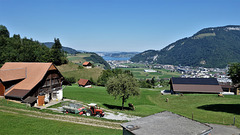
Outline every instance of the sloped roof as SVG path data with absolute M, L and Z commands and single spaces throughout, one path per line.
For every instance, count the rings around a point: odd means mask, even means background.
M 223 91 L 216 78 L 173 78 L 175 77 L 171 78 L 170 83 L 172 86 L 174 92 L 188 92 L 193 93 L 191 92 L 204 93 L 219 93 Z
M 84 61 L 83 66 L 87 66 L 92 64 L 89 62 L 85 62 Z
M 151 134 L 152 135 L 193 135 L 193 134 L 197 135 L 211 132 L 212 128 L 212 127 L 209 126 L 201 123 L 173 113 L 171 112 L 166 111 L 159 113 L 145 117 L 122 124 L 120 125 L 130 132 L 134 134 L 141 135 Z
M 37 85 L 43 78 L 49 69 L 50 70 L 56 70 L 56 67 L 51 63 L 40 63 L 22 62 L 8 62 L 4 64 L 0 70 L 4 71 L 5 70 L 13 70 L 17 68 L 20 69 L 24 69 L 26 70 L 22 70 L 22 75 L 24 72 L 25 76 L 26 74 L 25 79 L 18 83 L 5 93 L 5 96 L 9 96 L 21 98 L 23 97 Z M 18 77 L 12 76 L 12 80 L 13 79 Z M 10 77 L 9 79 L 11 79 Z
M 171 79 L 173 84 L 190 84 L 195 85 L 193 84 L 198 85 L 219 85 L 219 84 L 216 78 L 178 78 L 172 77 Z
M 3 70 L 1 68 L 0 73 L 0 77 L 3 82 L 5 82 L 9 81 L 22 79 L 26 78 L 26 68 L 19 68 L 15 69 L 11 69 Z
M 79 85 L 81 85 L 85 86 L 89 80 L 85 79 L 80 79 L 78 82 Z

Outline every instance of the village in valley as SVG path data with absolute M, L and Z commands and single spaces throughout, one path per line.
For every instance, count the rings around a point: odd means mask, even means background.
M 117 109 L 120 102 L 113 99 L 106 91 L 104 87 L 97 86 L 97 83 L 92 80 L 81 78 L 75 84 L 71 84 L 68 80 L 64 79 L 63 75 L 53 63 L 40 63 L 8 62 L 3 65 L 0 71 L 1 83 L 0 82 L 1 89 L 0 94 L 7 100 L 1 99 L 1 112 L 7 112 L 3 110 L 10 110 L 14 109 L 10 102 L 20 105 L 15 109 L 25 107 L 19 104 L 28 106 L 39 109 L 41 114 L 44 119 L 51 119 L 46 115 L 51 115 L 58 121 L 67 120 L 67 122 L 100 127 L 107 127 L 111 129 L 123 129 L 123 134 L 146 134 L 152 132 L 158 132 L 160 127 L 163 134 L 172 133 L 188 134 L 190 132 L 206 134 L 215 133 L 219 133 L 220 127 L 216 125 L 202 123 L 200 119 L 205 119 L 205 115 L 197 114 L 205 110 L 213 109 L 215 108 L 208 108 L 203 101 L 198 101 L 202 106 L 197 105 L 199 110 L 194 109 L 190 107 L 185 109 L 189 111 L 184 116 L 170 112 L 176 108 L 175 103 L 187 98 L 190 102 L 197 102 L 190 98 L 197 96 L 204 99 L 213 98 L 218 102 L 224 103 L 227 98 L 231 98 L 239 93 L 238 89 L 235 89 L 229 76 L 227 76 L 228 68 L 223 69 L 215 68 L 205 68 L 201 67 L 195 68 L 188 66 L 178 66 L 168 65 L 135 63 L 128 61 L 108 61 L 113 70 L 119 69 L 124 71 L 130 69 L 134 77 L 136 69 L 138 74 L 143 72 L 147 80 L 151 80 L 151 74 L 154 75 L 155 81 L 151 88 L 141 88 L 141 95 L 129 99 L 128 107 L 124 107 L 125 112 Z M 230 124 L 239 125 L 234 116 L 234 122 L 231 115 L 223 116 L 219 115 L 216 117 L 223 117 L 224 121 L 218 121 L 223 124 Z M 160 104 L 148 105 L 149 100 L 141 101 L 141 99 L 149 96 L 150 93 L 159 97 L 153 100 L 160 102 Z M 82 62 L 80 70 L 86 69 L 86 71 L 102 67 L 95 67 L 92 62 Z M 109 125 L 100 119 L 116 120 L 115 124 Z M 224 127 L 227 133 L 231 130 L 238 131 L 234 129 L 228 127 Z M 165 85 L 160 85 L 160 78 L 166 81 Z M 144 108 L 150 111 L 142 111 L 142 104 L 149 106 Z M 31 113 L 36 113 L 34 110 L 25 115 L 32 118 Z M 169 78 L 162 78 L 168 73 L 173 76 Z M 48 110 L 54 112 L 49 114 L 41 111 L 42 110 Z M 183 130 L 183 125 L 191 128 L 191 130 Z M 102 121 L 101 125 L 93 125 L 98 121 Z M 206 113 L 207 117 L 212 117 L 212 113 Z M 100 120 L 92 120 L 92 117 L 98 117 Z M 177 126 L 173 129 L 166 128 L 170 126 Z M 97 95 L 104 94 L 105 99 Z M 143 126 L 145 122 L 149 123 L 149 126 Z M 159 118 L 169 118 L 163 121 Z M 23 110 L 17 110 L 18 113 L 25 111 Z M 193 121 L 199 119 L 201 123 Z M 68 117 L 75 120 L 68 120 Z M 77 117 L 84 117 L 81 120 Z M 186 120 L 179 120 L 179 117 Z M 124 120 L 130 122 L 120 122 Z M 97 94 L 89 94 L 93 92 Z M 156 119 L 155 122 L 151 120 Z M 165 75 L 163 76 L 163 70 Z M 165 124 L 159 124 L 166 122 Z M 86 122 L 90 120 L 91 122 Z
M 240 27 L 239 23 L 240 1 L 233 0 L 227 1 L 184 1 L 128 0 L 96 0 L 88 1 L 82 0 L 76 1 L 72 0 L 66 1 L 19 1 L 15 0 L 7 1 L 2 0 L 0 11 L 2 15 L 0 23 L 0 135 L 23 135 L 27 134 L 62 135 L 70 134 L 77 135 L 221 135 L 240 135 Z

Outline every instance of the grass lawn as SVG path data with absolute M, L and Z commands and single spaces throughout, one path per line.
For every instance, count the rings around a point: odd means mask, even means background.
M 222 124 L 226 124 L 228 125 L 233 124 L 234 115 L 236 119 L 236 126 L 240 128 L 240 96 L 232 95 L 233 96 L 218 97 L 217 94 L 184 94 L 183 96 L 177 95 L 161 95 L 159 89 L 151 90 L 145 89 L 141 89 L 141 95 L 137 97 L 130 97 L 125 106 L 126 108 L 128 103 L 133 103 L 136 109 L 135 111 L 128 110 L 124 110 L 123 112 L 129 114 L 141 116 L 146 116 L 160 112 L 165 110 L 173 112 L 184 116 L 192 119 L 192 113 L 194 119 L 201 122 Z M 121 99 L 114 100 L 114 97 L 109 95 L 104 87 L 85 88 L 81 88 L 76 85 L 71 86 L 67 86 L 64 90 L 64 97 L 77 100 L 82 101 L 86 103 L 97 103 L 101 106 L 111 109 L 118 112 L 121 105 Z M 170 102 L 165 102 L 167 97 Z
M 146 68 L 121 68 L 119 69 L 126 70 L 130 70 L 133 74 L 135 78 L 140 79 L 148 79 L 154 77 L 159 78 L 157 79 L 165 78 L 178 77 L 182 74 L 180 74 L 177 72 L 170 72 L 169 70 L 161 69 L 153 69 L 159 72 L 151 72 L 153 73 L 149 72 L 148 73 L 143 71 L 145 70 L 143 69 L 148 69 Z
M 83 68 L 84 69 L 79 69 L 77 64 L 75 64 L 70 62 L 67 64 L 65 64 L 57 67 L 64 77 L 74 77 L 78 82 L 78 79 L 82 78 L 83 79 L 90 79 L 92 77 L 95 82 L 96 82 L 101 73 L 103 69 L 97 67 L 89 69 Z
M 4 109 L 0 108 L 0 116 L 1 128 L 0 133 L 1 135 L 14 134 L 88 134 L 106 134 L 110 135 L 114 134 L 118 135 L 122 134 L 122 130 L 112 129 L 97 127 L 90 126 L 59 121 L 51 120 L 44 119 L 26 116 L 26 114 L 28 114 L 31 112 L 18 111 L 14 111 L 10 109 Z M 16 103 L 0 98 L 0 106 L 28 110 L 46 112 L 50 112 L 48 113 L 55 114 L 51 111 L 47 110 L 43 109 L 44 110 L 39 110 L 35 108 L 29 107 L 23 104 Z M 14 113 L 2 112 L 1 110 L 6 111 L 10 111 Z
M 26 116 L 13 114 L 2 112 L 0 110 L 0 117 L 1 127 L 0 134 L 4 135 L 9 134 L 52 134 L 84 134 L 88 135 L 93 134 L 106 134 L 110 135 L 117 134 L 119 135 L 122 134 L 122 130 L 117 130 L 104 128 L 88 126 L 84 125 L 76 124 L 65 122 L 56 121 L 30 117 Z

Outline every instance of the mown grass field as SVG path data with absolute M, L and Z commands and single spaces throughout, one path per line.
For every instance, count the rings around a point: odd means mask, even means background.
M 148 79 L 154 77 L 158 79 L 167 78 L 175 77 L 179 77 L 181 74 L 180 74 L 177 72 L 170 72 L 169 70 L 161 69 L 153 69 L 159 72 L 151 72 L 153 73 L 143 72 L 145 71 L 143 70 L 147 68 L 120 68 L 120 69 L 125 70 L 130 70 L 133 74 L 135 78 L 140 79 Z
M 58 69 L 64 77 L 74 77 L 78 82 L 78 79 L 82 78 L 83 79 L 90 79 L 92 77 L 95 82 L 96 82 L 101 73 L 103 69 L 102 68 L 94 67 L 96 68 L 87 69 L 85 68 L 79 69 L 77 64 L 75 64 L 71 62 L 67 63 L 69 64 L 65 64 L 57 67 Z
M 133 103 L 136 109 L 135 111 L 128 110 L 124 110 L 123 112 L 129 114 L 141 116 L 146 116 L 160 112 L 165 110 L 173 112 L 184 116 L 192 119 L 193 114 L 193 119 L 201 122 L 208 123 L 226 124 L 227 125 L 233 124 L 234 115 L 236 119 L 236 126 L 240 128 L 240 96 L 233 95 L 233 96 L 218 97 L 217 94 L 184 94 L 183 96 L 177 95 L 160 95 L 160 89 L 141 89 L 141 95 L 137 97 L 130 97 L 125 106 L 126 108 L 128 103 Z M 111 109 L 115 111 L 120 111 L 119 109 L 121 105 L 121 99 L 114 100 L 114 97 L 109 95 L 104 87 L 85 88 L 81 88 L 76 85 L 72 85 L 74 86 L 69 86 L 64 89 L 64 97 L 77 100 L 82 101 L 86 103 L 97 103 L 101 106 L 105 108 Z M 166 102 L 166 98 L 168 98 L 170 102 Z
M 90 53 L 78 53 L 80 54 L 72 55 L 68 55 L 67 58 L 69 61 L 78 65 L 82 65 L 83 63 L 87 61 L 90 62 L 96 66 L 98 65 L 102 68 L 106 67 L 102 64 L 93 62 L 94 61 L 88 61 L 87 58 L 91 57 L 92 54 Z
M 12 102 L 4 99 L 0 98 L 0 116 L 1 128 L 0 133 L 1 135 L 14 134 L 45 134 L 49 135 L 56 134 L 84 134 L 89 135 L 97 134 L 118 135 L 122 134 L 122 130 L 112 129 L 97 127 L 78 124 L 67 122 L 37 118 L 28 116 L 27 114 L 32 114 L 28 110 L 47 113 L 56 114 L 51 111 L 47 110 L 39 110 L 35 108 L 27 107 L 26 105 Z M 15 108 L 26 110 L 26 113 L 25 111 L 21 111 L 11 110 L 12 107 Z M 74 116 L 78 117 L 80 116 L 75 115 L 71 115 Z M 5 107 L 11 107 L 7 109 Z M 32 115 L 36 115 L 34 112 Z
M 51 120 L 49 120 L 38 118 L 29 117 L 24 115 L 18 114 L 19 115 L 9 113 L 1 112 L 0 113 L 0 117 L 1 127 L 0 134 L 4 135 L 11 134 L 38 134 L 42 134 L 46 135 L 46 134 L 50 135 L 61 134 L 84 134 L 89 135 L 104 134 L 111 135 L 118 134 L 118 135 L 122 134 L 122 131 L 120 130 L 109 129 L 105 128 L 95 127 L 84 125 L 70 123 Z

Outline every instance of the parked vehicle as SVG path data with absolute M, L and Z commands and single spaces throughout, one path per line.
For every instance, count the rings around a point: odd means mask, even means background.
M 89 116 L 104 117 L 104 111 L 99 108 L 101 107 L 96 106 L 98 105 L 94 103 L 88 104 L 88 107 L 84 107 L 83 105 L 75 103 L 67 102 L 63 103 L 62 104 L 63 112 L 66 113 L 72 113 L 76 114 Z
M 92 103 L 87 105 L 89 106 L 89 108 L 86 113 L 87 116 L 93 116 L 100 117 L 104 117 L 104 111 L 100 109 L 101 108 L 96 105 L 98 104 Z

